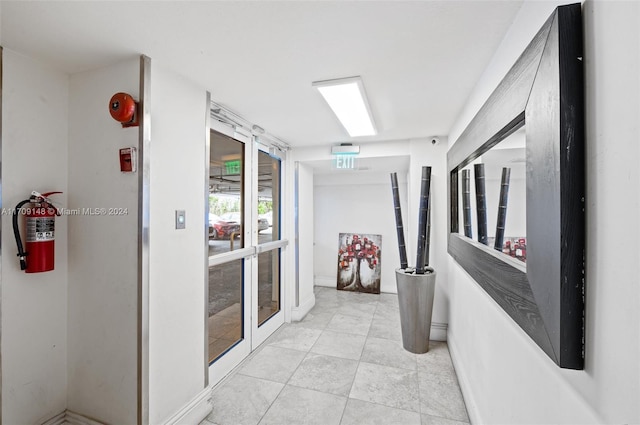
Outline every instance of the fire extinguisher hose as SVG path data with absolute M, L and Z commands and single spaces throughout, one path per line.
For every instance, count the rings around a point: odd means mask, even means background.
M 20 264 L 21 270 L 26 270 L 27 265 L 26 260 L 28 253 L 24 251 L 19 229 L 18 220 L 18 214 L 22 206 L 30 202 L 30 198 L 22 201 L 18 203 L 13 212 L 13 218 L 12 216 L 14 234 L 18 250 L 18 254 L 17 255 L 20 259 Z

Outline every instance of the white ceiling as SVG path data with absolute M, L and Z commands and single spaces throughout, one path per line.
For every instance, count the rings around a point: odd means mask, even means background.
M 1 2 L 1 43 L 5 47 L 39 59 L 70 74 L 107 65 L 143 53 L 158 63 L 190 78 L 212 92 L 212 99 L 294 146 L 324 145 L 347 141 L 366 142 L 446 135 L 517 12 L 522 1 L 280 1 L 176 1 L 151 2 L 31 1 Z M 377 136 L 350 139 L 311 84 L 315 81 L 361 75 L 379 131 Z

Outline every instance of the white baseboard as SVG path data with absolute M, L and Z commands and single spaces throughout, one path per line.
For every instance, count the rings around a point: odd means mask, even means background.
M 208 387 L 203 390 L 193 399 L 179 411 L 163 423 L 166 425 L 189 425 L 198 424 L 210 414 L 213 408 L 212 401 L 212 387 Z
M 447 334 L 448 324 L 444 323 L 432 322 L 431 325 L 430 336 L 430 340 L 440 341 L 444 342 L 447 341 Z
M 103 423 L 93 420 L 82 415 L 68 410 L 65 413 L 65 423 L 73 425 L 104 425 Z
M 71 411 L 65 409 L 65 411 L 46 421 L 41 425 L 60 425 L 64 424 L 77 425 L 105 425 L 100 422 L 93 420 Z
M 459 383 L 470 421 L 470 423 L 483 423 L 481 420 L 477 405 L 474 399 L 472 390 L 466 374 L 464 366 L 462 365 L 458 356 L 458 346 L 456 345 L 455 338 L 451 338 L 451 334 L 447 334 L 447 343 L 449 351 Z
M 44 422 L 42 425 L 60 425 L 64 423 L 66 415 L 66 411 L 65 411 Z
M 334 275 L 333 277 L 327 276 L 315 276 L 314 279 L 314 285 L 317 286 L 336 288 L 337 284 L 336 278 Z
M 212 404 L 211 387 L 208 387 L 203 390 L 191 401 L 179 411 L 164 422 L 164 425 L 191 425 L 198 424 L 210 414 L 212 410 Z M 75 425 L 104 425 L 103 423 L 96 421 L 74 412 L 67 410 L 44 422 L 42 425 L 60 425 L 64 424 Z
M 315 295 L 312 293 L 310 297 L 305 300 L 297 307 L 292 307 L 291 314 L 291 318 L 292 322 L 301 321 L 306 315 L 315 305 Z

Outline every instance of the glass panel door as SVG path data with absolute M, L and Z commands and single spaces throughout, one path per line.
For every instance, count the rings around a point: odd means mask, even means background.
M 270 318 L 280 311 L 280 248 L 258 254 L 258 328 Z
M 208 292 L 208 354 L 210 383 L 215 384 L 227 374 L 284 322 L 282 306 L 281 264 L 282 260 L 281 250 L 287 243 L 281 239 L 281 159 L 259 149 L 260 143 L 236 129 L 214 121 L 210 135 L 210 148 L 208 206 L 208 261 L 209 271 Z
M 254 248 L 245 246 L 249 229 L 245 219 L 246 205 L 250 205 L 250 197 L 251 165 L 251 145 L 249 137 L 237 132 L 232 128 L 220 125 L 220 128 L 212 129 L 210 135 L 208 222 L 209 279 L 208 284 L 208 358 L 210 365 L 210 382 L 216 383 L 251 352 L 251 314 L 250 310 L 252 291 L 252 258 L 255 253 Z
M 209 267 L 209 292 L 210 296 L 208 329 L 209 335 L 209 363 L 213 362 L 238 343 L 244 339 L 243 318 L 243 312 L 244 260 L 240 259 Z
M 281 248 L 285 245 L 281 240 L 281 159 L 263 150 L 257 149 L 256 165 L 257 201 L 255 210 L 257 214 L 255 220 L 257 227 L 257 287 L 254 292 L 255 301 L 254 306 L 254 315 L 255 319 L 253 325 L 252 344 L 255 348 L 284 322 L 284 317 L 282 309 L 281 270 Z
M 280 184 L 281 162 L 279 158 L 271 156 L 266 152 L 259 150 L 258 155 L 258 244 L 280 240 Z M 280 249 L 276 249 L 258 254 L 258 326 L 260 326 L 273 315 L 280 311 Z

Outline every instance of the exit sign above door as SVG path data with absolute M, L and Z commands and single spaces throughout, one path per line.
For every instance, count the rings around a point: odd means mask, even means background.
M 339 154 L 335 156 L 334 164 L 336 169 L 355 169 L 356 155 L 352 154 Z

